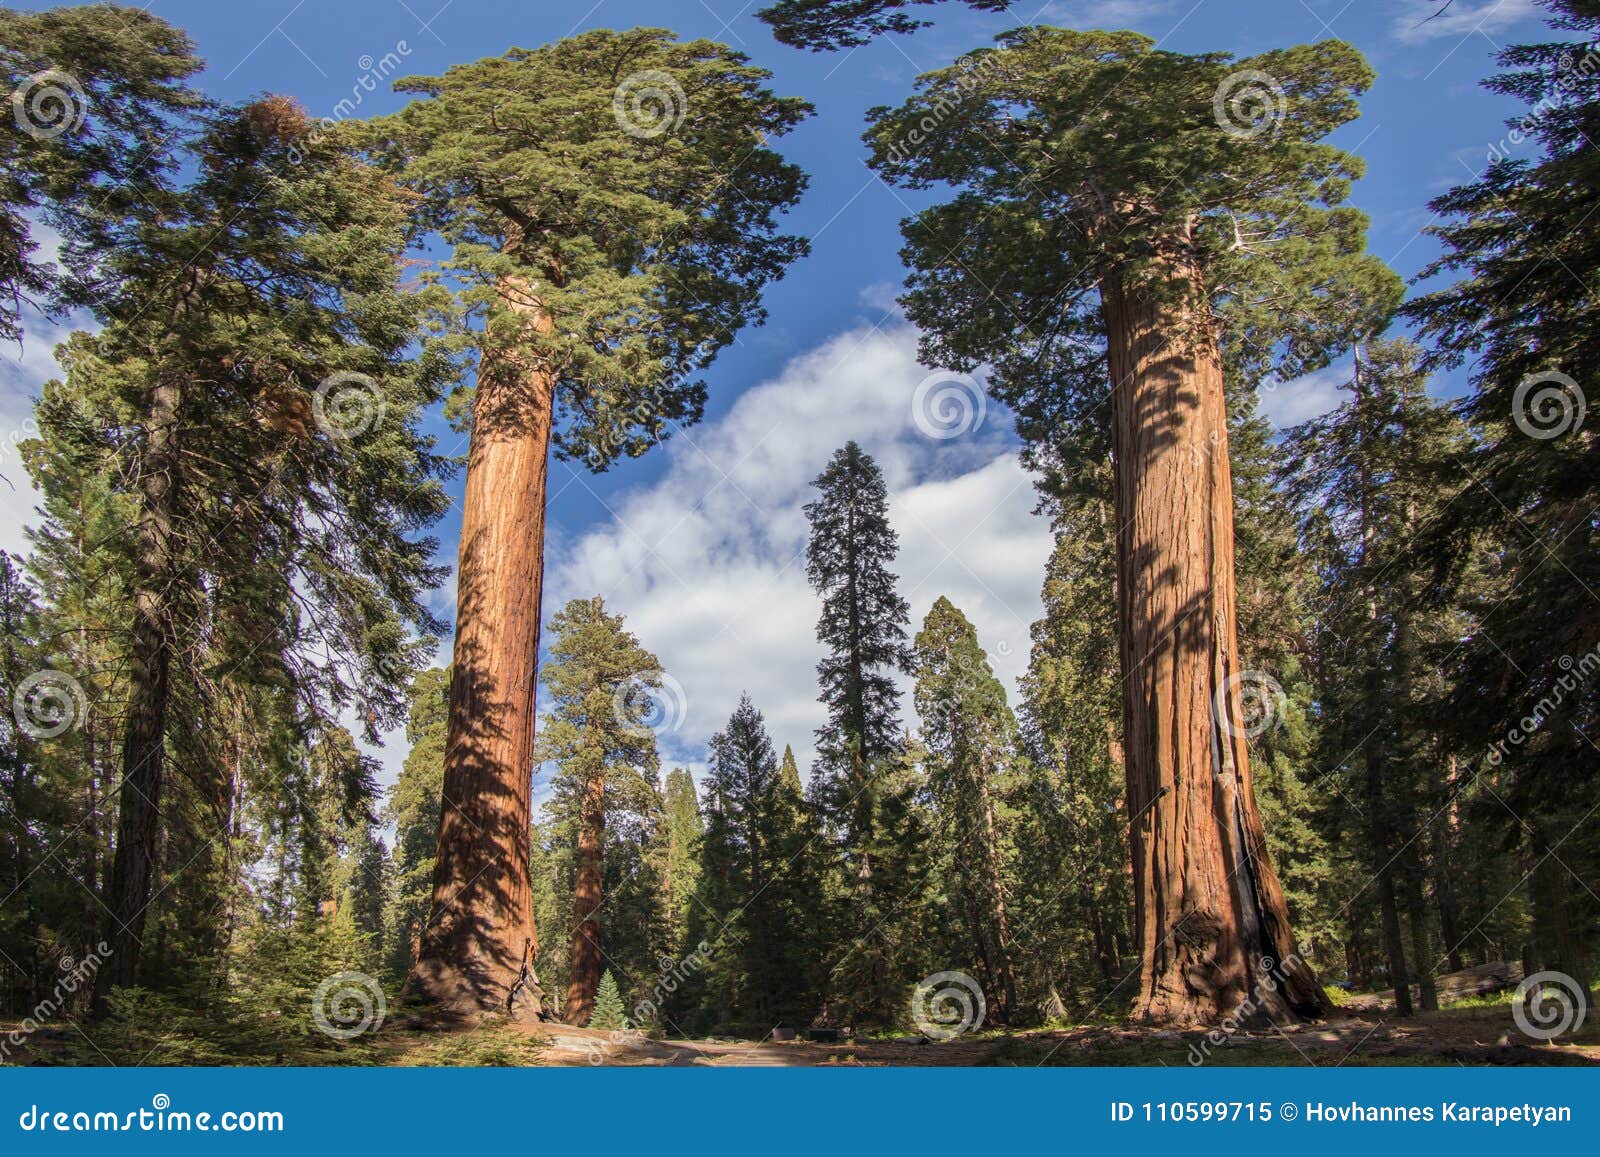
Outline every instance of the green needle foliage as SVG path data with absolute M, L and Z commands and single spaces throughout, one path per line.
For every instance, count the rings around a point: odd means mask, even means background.
M 619 457 L 638 457 L 678 425 L 698 420 L 706 392 L 696 376 L 746 323 L 761 322 L 760 290 L 807 250 L 803 239 L 778 233 L 776 217 L 796 201 L 806 185 L 803 173 L 766 145 L 809 115 L 805 101 L 776 97 L 762 85 L 769 75 L 726 47 L 707 41 L 680 42 L 661 28 L 594 32 L 533 50 L 520 50 L 396 84 L 424 98 L 357 130 L 367 147 L 421 198 L 417 219 L 453 247 L 444 269 L 473 320 L 483 323 L 471 337 L 487 355 L 502 353 L 554 373 L 557 453 L 602 471 Z M 499 288 L 507 278 L 526 287 L 555 322 L 552 332 L 534 333 L 506 306 Z
M 19 311 L 23 304 L 45 309 L 86 304 L 99 296 L 97 268 L 110 253 L 107 225 L 138 206 L 140 197 L 169 176 L 178 158 L 172 143 L 192 129 L 191 117 L 205 105 L 201 95 L 183 83 L 204 66 L 187 35 L 142 9 L 107 3 L 28 12 L 0 9 L 0 88 L 10 95 L 7 131 L 0 138 L 0 340 L 20 340 Z M 28 218 L 35 216 L 56 230 L 64 239 L 65 270 L 36 259 L 38 246 L 29 233 Z
M 937 840 L 945 860 L 950 907 L 966 935 L 968 953 L 978 972 L 994 1023 L 1011 1024 L 1019 1012 L 1010 916 L 1004 880 L 1010 873 L 1008 798 L 1024 775 L 1017 766 L 1017 728 L 1000 681 L 994 676 L 971 622 L 943 595 L 931 608 L 915 641 L 916 669 L 915 705 L 918 711 L 928 790 L 942 820 Z
M 593 1011 L 587 1023 L 589 1027 L 598 1029 L 619 1030 L 627 1027 L 626 1011 L 616 982 L 610 970 L 606 969 L 601 977 L 597 989 Z
M 1600 249 L 1594 222 L 1600 207 L 1600 97 L 1594 41 L 1600 34 L 1600 8 L 1586 0 L 1552 0 L 1556 41 L 1511 46 L 1500 55 L 1501 70 L 1485 87 L 1527 103 L 1529 111 L 1510 122 L 1531 156 L 1501 156 L 1477 179 L 1433 201 L 1445 254 L 1421 276 L 1454 275 L 1459 279 L 1410 303 L 1408 309 L 1446 366 L 1468 365 L 1472 389 L 1463 407 L 1484 438 L 1463 463 L 1472 482 L 1433 539 L 1431 554 L 1453 581 L 1487 568 L 1492 578 L 1467 604 L 1477 627 L 1466 644 L 1455 715 L 1471 752 L 1494 760 L 1496 792 L 1506 803 L 1496 820 L 1518 820 L 1509 840 L 1525 838 L 1538 858 L 1561 846 L 1560 863 L 1542 857 L 1536 955 L 1545 964 L 1584 977 L 1592 967 L 1575 928 L 1594 925 L 1597 906 L 1569 872 L 1588 880 L 1600 858 L 1600 842 L 1585 819 L 1599 786 L 1592 744 L 1600 683 L 1572 675 L 1572 667 L 1600 643 L 1592 599 L 1600 586 L 1600 532 L 1593 517 L 1600 495 L 1593 429 L 1594 367 L 1600 364 Z M 1541 720 L 1536 734 L 1515 745 L 1499 746 L 1530 717 Z
M 776 39 L 791 46 L 819 51 L 856 47 L 868 43 L 873 37 L 888 33 L 910 33 L 928 25 L 928 21 L 918 19 L 902 10 L 936 3 L 940 0 L 781 0 L 757 12 L 757 16 L 770 26 Z M 968 7 L 978 11 L 998 12 L 1007 10 L 1015 0 L 964 0 Z
M 871 109 L 871 163 L 888 181 L 910 188 L 954 186 L 958 195 L 904 221 L 908 317 L 923 330 L 922 352 L 928 362 L 968 370 L 989 362 L 991 387 L 1020 413 L 1024 437 L 1046 436 L 1084 463 L 1103 460 L 1108 408 L 1098 281 L 1108 269 L 1159 294 L 1162 246 L 1175 239 L 1193 250 L 1205 278 L 1204 314 L 1217 318 L 1229 377 L 1254 383 L 1271 372 L 1287 379 L 1315 369 L 1391 313 L 1402 294 L 1399 279 L 1364 249 L 1365 215 L 1343 203 L 1363 162 L 1323 139 L 1357 114 L 1356 96 L 1370 84 L 1373 73 L 1355 50 L 1335 40 L 1237 59 L 1223 53 L 1188 55 L 1159 50 L 1149 38 L 1133 32 L 1080 32 L 1039 26 L 1008 33 L 951 67 L 919 77 L 917 95 L 897 109 Z M 1264 119 L 1243 119 L 1225 99 L 1238 84 L 1254 85 L 1265 105 Z

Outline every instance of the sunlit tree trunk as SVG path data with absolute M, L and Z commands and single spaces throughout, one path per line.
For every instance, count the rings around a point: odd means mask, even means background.
M 538 954 L 529 877 L 532 763 L 548 458 L 552 430 L 554 375 L 544 364 L 486 352 L 474 401 L 458 568 L 458 604 L 437 858 L 430 915 L 406 989 L 407 995 L 459 1014 L 505 1010 L 524 963 Z M 500 288 L 503 306 L 539 334 L 551 332 L 552 320 L 524 284 L 508 279 Z
M 1117 599 L 1125 723 L 1124 750 L 1142 973 L 1136 1014 L 1155 1023 L 1213 1023 L 1236 1012 L 1248 998 L 1272 1016 L 1319 1016 L 1326 1006 L 1315 975 L 1299 958 L 1281 888 L 1267 855 L 1261 820 L 1253 795 L 1240 692 L 1234 592 L 1233 513 L 1222 365 L 1200 271 L 1187 238 L 1179 238 L 1136 279 L 1122 268 L 1104 271 L 1100 283 L 1111 373 L 1118 547 Z

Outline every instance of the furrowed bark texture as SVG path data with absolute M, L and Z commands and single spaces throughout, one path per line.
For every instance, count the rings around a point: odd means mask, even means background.
M 449 1012 L 471 1014 L 504 1010 L 530 950 L 538 954 L 529 877 L 532 766 L 548 457 L 553 422 L 554 374 L 541 362 L 503 352 L 485 352 L 474 402 L 458 568 L 458 621 L 454 649 L 439 840 L 430 916 L 406 990 L 407 999 L 430 1002 Z M 552 332 L 552 321 L 540 302 L 519 282 L 508 280 L 501 285 L 502 301 L 534 335 Z
M 1233 515 L 1222 366 L 1199 267 L 1186 243 L 1176 244 L 1137 280 L 1115 269 L 1100 279 L 1113 393 L 1113 445 L 1118 533 L 1118 608 L 1125 722 L 1125 761 L 1142 972 L 1137 1011 L 1147 1021 L 1172 1024 L 1213 1023 L 1242 1012 L 1282 1018 L 1318 1016 L 1326 1009 L 1318 981 L 1298 954 L 1280 884 L 1270 863 L 1252 789 L 1241 695 L 1234 598 Z

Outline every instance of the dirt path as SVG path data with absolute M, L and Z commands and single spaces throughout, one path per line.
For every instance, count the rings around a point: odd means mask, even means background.
M 1033 1032 L 974 1034 L 943 1043 L 907 1038 L 832 1044 L 711 1040 L 657 1040 L 561 1026 L 541 1026 L 531 1030 L 547 1040 L 538 1063 L 556 1065 L 810 1067 L 814 1066 L 1259 1065 L 1338 1066 L 1466 1064 L 1471 1065 L 1600 1065 L 1600 1026 L 1590 1026 L 1566 1041 L 1546 1045 L 1526 1038 L 1513 1026 L 1506 1006 L 1455 1010 L 1398 1020 L 1379 1009 L 1347 1010 L 1328 1022 L 1286 1030 L 1242 1031 L 1220 1039 L 1201 1032 L 1146 1031 L 1099 1026 Z

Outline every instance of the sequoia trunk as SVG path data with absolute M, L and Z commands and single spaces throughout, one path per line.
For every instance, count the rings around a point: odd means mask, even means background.
M 96 975 L 96 1013 L 106 1012 L 105 997 L 110 988 L 136 984 L 158 847 L 160 807 L 165 767 L 165 732 L 172 655 L 173 523 L 177 492 L 178 417 L 182 399 L 180 384 L 168 375 L 152 388 L 146 419 L 146 445 L 140 473 L 141 514 L 138 529 L 137 582 L 128 666 L 130 695 L 124 729 L 117 837 L 107 889 L 107 930 L 104 938 L 111 950 L 110 960 Z
M 1294 1018 L 1321 1015 L 1326 1004 L 1315 976 L 1298 954 L 1281 888 L 1268 858 L 1249 768 L 1235 622 L 1232 497 L 1222 365 L 1198 265 L 1186 238 L 1178 238 L 1137 280 L 1124 269 L 1106 270 L 1100 282 L 1112 385 L 1114 477 L 1118 531 L 1117 605 L 1125 726 L 1125 762 L 1142 974 L 1136 1013 L 1157 1023 L 1212 1023 L 1247 1011 Z
M 468 1014 L 508 1010 L 524 965 L 538 955 L 529 876 L 532 766 L 548 457 L 552 429 L 554 375 L 542 361 L 486 352 L 474 401 L 458 566 L 458 602 L 439 836 L 430 915 L 406 989 L 407 998 L 432 1002 L 447 1011 Z M 509 279 L 500 286 L 501 303 L 537 335 L 554 328 L 541 303 L 520 283 Z

